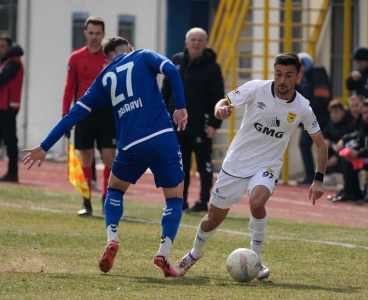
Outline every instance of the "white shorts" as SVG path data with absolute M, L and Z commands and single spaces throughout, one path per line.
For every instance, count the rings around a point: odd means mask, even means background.
M 248 194 L 250 197 L 253 187 L 260 185 L 264 186 L 269 189 L 271 195 L 273 192 L 280 172 L 269 168 L 264 168 L 257 171 L 255 175 L 247 178 L 241 178 L 232 176 L 228 174 L 221 170 L 211 194 L 210 203 L 216 207 L 222 209 L 226 209 L 230 208 L 232 204 L 237 204 L 241 202 L 245 189 L 248 189 Z

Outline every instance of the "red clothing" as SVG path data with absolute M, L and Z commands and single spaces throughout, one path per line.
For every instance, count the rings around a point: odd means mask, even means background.
M 89 51 L 86 46 L 72 53 L 69 59 L 68 64 L 68 69 L 67 78 L 64 91 L 63 103 L 62 116 L 66 115 L 70 109 L 71 103 L 75 98 L 77 102 L 81 97 L 82 97 L 98 75 L 106 65 L 106 58 L 102 50 L 94 54 Z
M 14 61 L 19 64 L 19 69 L 15 76 L 9 81 L 0 87 L 0 110 L 8 110 L 10 106 L 14 110 L 20 110 L 21 94 L 24 70 L 22 62 L 19 56 L 13 56 L 3 61 L 0 67 L 0 74 L 4 70 L 9 63 Z

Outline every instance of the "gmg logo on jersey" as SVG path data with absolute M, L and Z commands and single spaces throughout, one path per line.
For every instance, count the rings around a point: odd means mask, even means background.
M 284 132 L 278 132 L 274 130 L 276 129 L 271 129 L 259 123 L 255 123 L 254 126 L 256 130 L 266 135 L 270 135 L 272 137 L 278 138 L 282 138 L 284 134 Z

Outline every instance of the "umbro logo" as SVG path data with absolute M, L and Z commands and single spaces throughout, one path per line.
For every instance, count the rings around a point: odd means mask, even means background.
M 236 94 L 240 94 L 240 91 L 237 89 L 236 89 L 234 91 Z
M 257 103 L 259 108 L 263 109 L 267 106 L 262 102 L 259 102 Z

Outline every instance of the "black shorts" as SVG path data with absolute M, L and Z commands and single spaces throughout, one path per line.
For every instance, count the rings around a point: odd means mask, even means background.
M 87 117 L 79 122 L 75 127 L 75 149 L 82 150 L 93 149 L 95 144 L 95 139 L 97 142 L 97 146 L 99 149 L 104 148 L 116 148 L 116 130 L 114 118 L 112 109 L 108 108 L 103 108 L 90 112 Z

